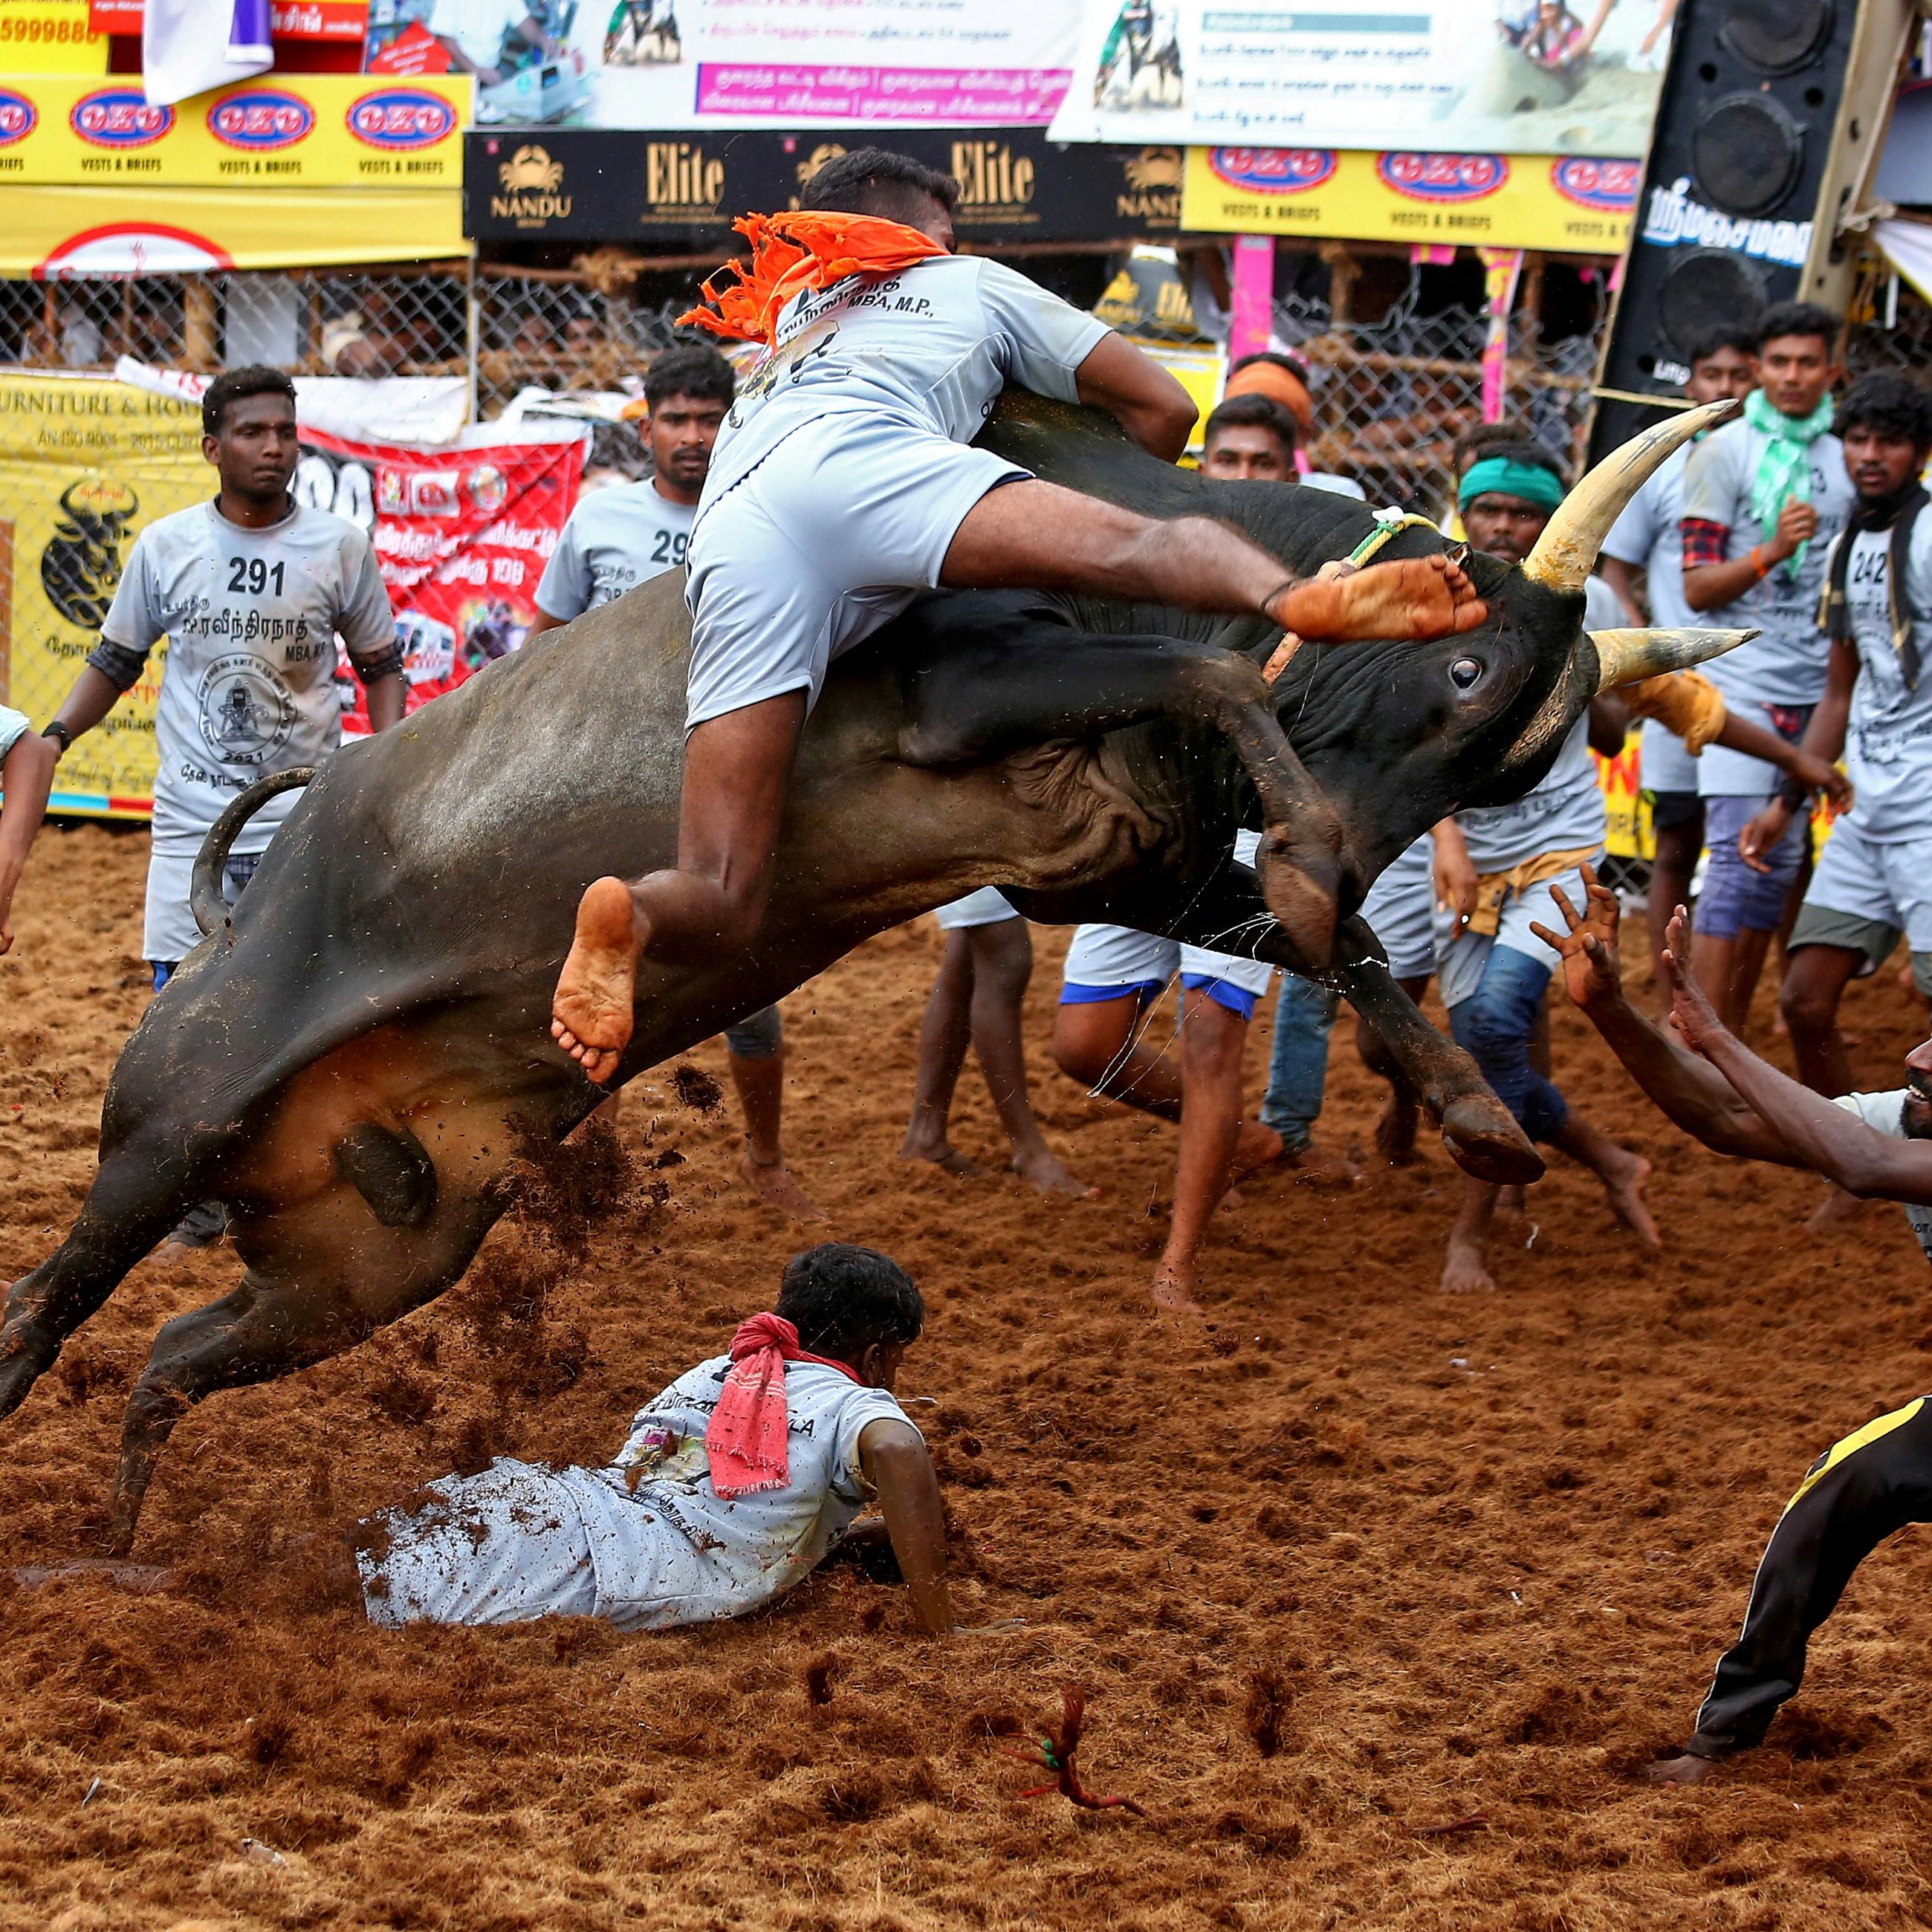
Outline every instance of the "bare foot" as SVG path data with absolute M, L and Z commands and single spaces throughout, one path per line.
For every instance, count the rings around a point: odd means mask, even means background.
M 1652 1171 L 1651 1163 L 1643 1157 L 1618 1148 L 1612 1154 L 1606 1171 L 1601 1177 L 1606 1196 L 1617 1217 L 1636 1234 L 1646 1249 L 1659 1250 L 1663 1246 L 1658 1228 L 1642 1198 L 1642 1190 Z
M 1486 1267 L 1484 1249 L 1480 1244 L 1452 1236 L 1447 1246 L 1443 1270 L 1439 1284 L 1442 1292 L 1450 1293 L 1494 1292 L 1496 1286 Z
M 1720 1767 L 1717 1761 L 1694 1754 L 1684 1754 L 1654 1762 L 1646 1768 L 1643 1775 L 1651 1784 L 1695 1784 L 1707 1780 L 1716 1774 Z
M 1082 1183 L 1043 1144 L 1036 1150 L 1013 1154 L 1010 1169 L 1042 1195 L 1092 1199 L 1101 1198 L 1100 1187 Z
M 764 1203 L 794 1220 L 821 1222 L 830 1220 L 829 1214 L 806 1195 L 790 1175 L 782 1159 L 767 1163 L 754 1159 L 748 1150 L 740 1158 L 740 1171 L 754 1194 Z
M 1300 584 L 1271 604 L 1266 614 L 1283 627 L 1309 638 L 1338 642 L 1389 639 L 1429 639 L 1473 630 L 1486 620 L 1488 610 L 1464 571 L 1441 554 L 1370 566 L 1344 577 Z
M 1868 1210 L 1877 1204 L 1860 1198 L 1835 1184 L 1829 1184 L 1825 1198 L 1808 1218 L 1804 1226 L 1813 1233 L 1832 1234 L 1848 1230 L 1864 1220 Z
M 1228 1178 L 1231 1190 L 1262 1168 L 1283 1159 L 1286 1150 L 1282 1137 L 1276 1130 L 1258 1121 L 1245 1121 L 1240 1125 Z
M 992 1172 L 988 1166 L 955 1150 L 948 1141 L 942 1140 L 933 1143 L 916 1142 L 909 1134 L 899 1150 L 898 1156 L 901 1160 L 926 1162 L 957 1180 L 985 1178 Z
M 1345 1156 L 1311 1144 L 1297 1151 L 1284 1151 L 1282 1162 L 1292 1172 L 1298 1183 L 1320 1190 L 1347 1189 L 1358 1184 L 1364 1178 L 1360 1167 Z
M 1192 1291 L 1198 1285 L 1197 1271 L 1191 1266 L 1184 1267 L 1164 1257 L 1156 1272 L 1151 1286 L 1151 1298 L 1157 1310 L 1165 1313 L 1192 1316 L 1204 1315 L 1206 1310 L 1192 1298 Z
M 1402 1166 L 1413 1164 L 1418 1158 L 1415 1150 L 1419 1126 L 1419 1111 L 1413 1102 L 1393 1093 L 1386 1103 L 1374 1130 L 1374 1144 L 1379 1156 L 1390 1166 Z
M 579 902 L 574 940 L 554 994 L 551 1032 L 556 1042 L 580 1064 L 590 1079 L 601 1084 L 611 1078 L 633 1030 L 635 968 L 640 950 L 629 890 L 620 878 L 605 877 L 592 882 Z

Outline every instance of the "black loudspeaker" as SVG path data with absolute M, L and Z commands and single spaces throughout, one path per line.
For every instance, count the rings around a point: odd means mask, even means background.
M 1682 0 L 1628 256 L 1599 375 L 1592 460 L 1660 418 L 1658 403 L 1680 401 L 1690 343 L 1714 322 L 1751 320 L 1769 304 L 1802 297 L 1840 309 L 1850 293 L 1852 265 L 1840 224 L 1861 197 L 1869 167 L 1882 148 L 1892 94 L 1914 16 L 1913 0 Z

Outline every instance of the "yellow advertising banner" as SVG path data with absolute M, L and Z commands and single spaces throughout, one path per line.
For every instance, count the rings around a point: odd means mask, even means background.
M 463 128 L 470 118 L 472 83 L 469 76 L 437 75 L 396 80 L 370 74 L 268 74 L 169 106 L 148 104 L 138 76 L 94 78 L 11 74 L 0 79 L 0 188 L 17 184 L 242 187 L 349 186 L 460 188 Z
M 39 723 L 53 715 L 94 644 L 128 553 L 147 524 L 209 495 L 212 473 L 202 458 L 199 409 L 112 382 L 15 372 L 0 376 L 0 698 Z M 148 815 L 156 765 L 154 711 L 166 653 L 165 641 L 151 654 L 142 682 L 61 760 L 50 808 L 63 812 L 137 818 Z
M 105 75 L 109 67 L 107 36 L 92 31 L 89 0 L 0 0 L 0 74 Z
M 1181 212 L 1184 230 L 1404 242 L 1421 245 L 1480 245 L 1613 256 L 1624 248 L 1642 176 L 1642 161 L 1566 157 L 1196 146 L 1187 150 Z
M 460 196 L 446 189 L 286 189 L 268 196 L 223 189 L 189 189 L 170 193 L 150 188 L 108 192 L 92 187 L 0 188 L 0 276 L 60 280 L 93 277 L 171 274 L 457 258 L 474 252 L 462 232 Z

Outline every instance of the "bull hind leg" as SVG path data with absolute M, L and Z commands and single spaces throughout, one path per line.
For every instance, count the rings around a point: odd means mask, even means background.
M 940 765 L 987 760 L 1053 737 L 1083 738 L 1163 716 L 1220 730 L 1232 743 L 1261 800 L 1265 828 L 1259 873 L 1269 910 L 1292 940 L 1300 970 L 1317 971 L 1329 963 L 1336 922 L 1343 832 L 1336 813 L 1292 747 L 1271 706 L 1268 687 L 1252 660 L 1222 645 L 1160 635 L 1104 635 L 1080 632 L 999 598 L 954 593 L 920 605 L 928 646 L 910 667 L 901 754 L 911 764 Z

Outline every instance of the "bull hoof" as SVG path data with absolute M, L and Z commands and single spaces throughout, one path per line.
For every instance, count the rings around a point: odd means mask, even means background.
M 1528 1185 L 1543 1178 L 1546 1165 L 1515 1120 L 1492 1095 L 1463 1095 L 1451 1102 L 1442 1118 L 1443 1144 L 1457 1165 L 1475 1179 L 1496 1186 Z
M 0 1363 L 0 1419 L 11 1414 L 20 1405 L 46 1366 L 23 1351 Z

